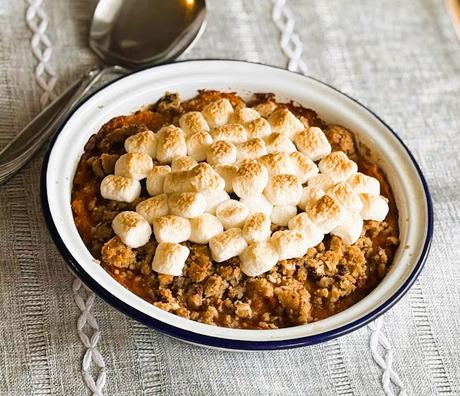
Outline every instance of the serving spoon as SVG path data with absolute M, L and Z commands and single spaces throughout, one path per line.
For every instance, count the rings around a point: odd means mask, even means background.
M 88 71 L 76 82 L 67 88 L 60 96 L 44 109 L 0 152 L 0 185 L 24 166 L 33 155 L 52 134 L 60 123 L 64 121 L 71 111 L 96 82 L 108 73 L 124 74 L 144 66 L 156 64 L 177 58 L 193 45 L 205 28 L 206 7 L 205 0 L 100 0 L 94 12 L 90 33 L 89 46 L 105 64 Z

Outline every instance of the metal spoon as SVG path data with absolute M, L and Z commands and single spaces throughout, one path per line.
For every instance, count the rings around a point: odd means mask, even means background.
M 109 73 L 124 74 L 141 66 L 152 65 L 177 58 L 195 43 L 204 29 L 206 12 L 205 0 L 100 0 L 95 10 L 91 27 L 89 45 L 93 50 L 108 66 L 94 68 L 83 75 L 80 79 L 65 90 L 60 96 L 44 109 L 0 152 L 0 185 L 25 165 L 33 155 L 52 134 L 56 128 L 65 118 L 81 99 L 100 78 Z

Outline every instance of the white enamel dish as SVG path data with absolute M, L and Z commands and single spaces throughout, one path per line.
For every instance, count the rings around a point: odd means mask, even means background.
M 423 267 L 431 242 L 433 223 L 431 200 L 425 180 L 413 157 L 394 131 L 368 109 L 353 99 L 317 80 L 273 67 L 240 61 L 212 60 L 200 60 L 174 63 L 145 69 L 116 80 L 95 93 L 78 106 L 56 133 L 43 164 L 41 187 L 43 209 L 51 235 L 70 268 L 93 291 L 122 312 L 151 327 L 179 339 L 200 345 L 235 350 L 261 350 L 291 348 L 323 342 L 361 327 L 386 311 L 401 298 L 413 283 Z M 358 139 L 373 151 L 373 158 L 383 169 L 394 193 L 399 213 L 400 245 L 389 273 L 369 295 L 343 312 L 314 323 L 277 330 L 253 330 L 231 329 L 198 323 L 164 311 L 139 298 L 112 278 L 105 270 L 96 263 L 81 239 L 74 223 L 70 203 L 73 176 L 86 142 L 102 125 L 113 117 L 133 112 L 145 105 L 153 103 L 167 91 L 179 93 L 183 100 L 195 95 L 198 89 L 211 89 L 236 92 L 244 96 L 257 92 L 272 92 L 281 100 L 292 100 L 315 110 L 326 122 L 340 124 L 356 132 Z

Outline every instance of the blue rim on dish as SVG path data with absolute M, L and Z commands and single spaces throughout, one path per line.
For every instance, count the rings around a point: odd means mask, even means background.
M 88 96 L 75 107 L 57 129 L 50 143 L 42 165 L 40 185 L 40 192 L 42 207 L 46 223 L 52 239 L 73 273 L 77 275 L 89 288 L 108 303 L 123 313 L 148 326 L 165 334 L 184 341 L 205 346 L 235 350 L 272 350 L 285 349 L 311 345 L 323 342 L 345 335 L 365 325 L 384 313 L 400 300 L 413 284 L 424 266 L 431 244 L 433 232 L 433 213 L 432 202 L 427 183 L 416 160 L 410 151 L 393 129 L 388 126 L 378 115 L 355 99 L 335 88 L 315 78 L 298 73 L 290 72 L 315 81 L 328 87 L 351 100 L 369 112 L 389 130 L 399 142 L 410 158 L 418 174 L 424 190 L 427 207 L 428 220 L 426 237 L 420 257 L 413 270 L 405 282 L 388 300 L 368 314 L 353 322 L 335 329 L 320 334 L 279 341 L 247 341 L 221 338 L 199 334 L 173 326 L 153 318 L 127 304 L 102 287 L 92 278 L 88 275 L 69 251 L 59 234 L 51 215 L 47 197 L 46 177 L 50 154 L 57 138 L 67 122 L 77 109 L 90 98 L 109 85 L 127 76 L 122 76 L 103 86 Z M 165 64 L 142 68 L 127 75 L 130 75 L 148 69 L 169 64 Z M 202 59 L 198 60 L 179 61 L 181 62 L 218 60 L 220 59 Z M 263 65 L 269 67 L 285 70 L 274 66 Z M 236 61 L 237 62 L 254 63 L 256 62 Z

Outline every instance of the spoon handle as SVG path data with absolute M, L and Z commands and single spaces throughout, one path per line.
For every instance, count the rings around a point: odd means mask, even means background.
M 0 185 L 8 179 L 26 164 L 36 151 L 43 145 L 69 113 L 70 111 L 89 90 L 101 77 L 104 73 L 111 72 L 125 73 L 125 69 L 114 67 L 108 68 L 96 68 L 89 71 L 82 76 L 78 81 L 71 85 L 55 100 L 45 108 L 0 152 Z

